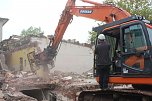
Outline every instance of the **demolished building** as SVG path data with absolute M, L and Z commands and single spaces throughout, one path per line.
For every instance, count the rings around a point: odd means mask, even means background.
M 41 52 L 46 48 L 49 43 L 49 41 L 48 37 L 41 35 L 43 36 L 27 36 L 23 37 L 23 36 L 14 35 L 7 39 L 6 39 L 1 42 L 0 43 L 0 49 L 1 53 L 0 57 L 4 62 L 1 63 L 5 63 L 8 69 L 14 71 L 34 71 L 38 69 L 36 66 L 31 66 L 29 58 L 30 58 L 29 52 L 30 53 L 35 52 L 33 53 L 37 54 Z M 64 62 L 66 63 L 65 64 L 69 62 L 67 61 L 74 58 L 71 57 L 75 57 L 77 59 L 73 60 L 71 60 L 71 62 L 73 61 L 73 66 L 80 64 L 78 65 L 81 65 L 77 67 L 82 68 L 83 68 L 85 63 L 88 66 L 86 67 L 91 67 L 93 63 L 92 62 L 93 56 L 93 52 L 90 47 L 89 49 L 87 44 L 80 44 L 77 40 L 76 42 L 63 40 L 62 43 L 61 47 L 61 51 L 59 51 L 59 56 L 57 56 L 57 67 L 59 67 L 64 66 L 62 63 L 63 60 L 68 60 Z M 79 62 L 75 63 L 75 61 L 79 58 L 83 58 L 84 59 Z M 81 64 L 81 61 L 84 61 L 84 64 Z M 66 65 L 65 66 L 65 67 L 69 67 L 67 66 L 72 64 L 70 64 Z M 71 54 L 70 51 L 73 51 Z M 90 69 L 85 70 L 86 71 Z M 76 66 L 75 68 L 77 68 Z
M 43 36 L 40 37 L 30 36 L 25 37 L 14 35 L 9 38 L 10 39 L 3 40 L 0 44 L 0 48 L 1 52 L 0 56 L 1 62 L 1 86 L 2 90 L 1 91 L 2 95 L 0 99 L 2 99 L 5 101 L 76 101 L 77 99 L 77 94 L 83 90 L 98 88 L 98 86 L 94 79 L 86 79 L 86 76 L 81 75 L 76 73 L 77 72 L 67 72 L 58 71 L 54 70 L 53 72 L 48 74 L 48 79 L 44 79 L 43 76 L 47 73 L 44 73 L 43 68 L 39 68 L 37 67 L 31 68 L 30 63 L 28 59 L 28 55 L 27 54 L 32 52 L 34 51 L 37 53 L 41 52 L 48 44 L 49 40 L 47 37 Z M 66 47 L 70 45 L 70 49 L 73 45 L 77 45 L 73 47 L 79 48 L 80 47 L 84 47 L 83 44 L 79 44 L 78 42 L 65 41 L 64 39 L 63 44 L 64 47 L 66 44 Z M 88 49 L 89 53 L 90 49 Z
M 0 43 L 0 48 L 1 52 L 5 55 L 6 59 L 6 65 L 8 66 L 9 70 L 16 71 L 28 71 L 33 70 L 33 68 L 29 68 L 30 66 L 30 64 L 28 60 L 27 54 L 34 51 L 39 52 L 43 51 L 44 47 L 48 44 L 44 42 L 48 42 L 46 38 L 45 37 L 39 38 L 41 37 L 31 37 L 29 36 L 25 37 L 14 35 L 12 36 L 8 39 L 4 40 Z M 39 40 L 43 40 L 41 42 L 37 41 Z M 41 45 L 42 44 L 44 45 Z

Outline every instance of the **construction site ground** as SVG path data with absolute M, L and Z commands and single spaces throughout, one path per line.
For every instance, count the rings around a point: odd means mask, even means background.
M 46 80 L 43 78 L 37 77 L 34 73 L 22 72 L 13 73 L 6 71 L 4 72 L 3 70 L 1 81 L 3 83 L 1 86 L 2 90 L 1 88 L 0 95 L 0 101 L 52 101 L 51 99 L 53 98 L 49 97 L 50 94 L 54 94 L 57 100 L 58 101 L 76 101 L 77 97 L 77 96 L 81 91 L 86 90 L 97 89 L 98 87 L 98 85 L 95 80 L 91 77 L 90 77 L 83 75 L 78 74 L 71 72 L 67 72 L 67 73 L 59 71 L 54 71 L 54 72 L 49 74 L 49 78 Z
M 60 50 L 56 58 L 55 64 L 55 68 L 49 67 L 49 69 L 44 69 L 45 67 L 39 68 L 44 72 L 39 75 L 38 72 L 26 71 L 13 71 L 5 70 L 5 69 L 1 71 L 1 77 L 0 75 L 1 84 L 0 97 L 0 101 L 57 101 L 76 101 L 78 95 L 81 91 L 86 90 L 98 88 L 98 84 L 97 83 L 93 77 L 92 72 L 92 67 L 93 51 L 89 48 L 82 45 L 77 45 L 72 43 L 64 42 L 63 42 L 61 46 Z M 45 71 L 48 70 L 50 71 Z M 57 100 L 52 100 L 55 99 Z

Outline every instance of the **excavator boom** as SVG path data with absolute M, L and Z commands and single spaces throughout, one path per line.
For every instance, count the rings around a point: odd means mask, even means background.
M 112 22 L 116 20 L 118 20 L 129 17 L 130 16 L 131 16 L 129 13 L 123 10 L 112 5 L 103 4 L 99 6 L 79 6 L 71 7 L 71 11 L 70 14 L 83 17 L 92 19 L 108 23 Z
M 39 62 L 45 61 L 45 64 L 47 60 L 48 61 L 52 60 L 56 55 L 56 51 L 62 39 L 66 29 L 73 18 L 73 15 L 88 18 L 93 19 L 99 21 L 105 22 L 108 23 L 113 22 L 113 21 L 122 19 L 131 16 L 128 12 L 124 10 L 114 6 L 115 5 L 102 4 L 95 2 L 86 0 L 82 0 L 83 2 L 87 2 L 88 3 L 93 4 L 93 6 L 75 6 L 75 0 L 68 0 L 67 4 L 66 4 L 65 8 L 62 13 L 61 17 L 56 28 L 53 40 L 52 42 L 49 42 L 53 44 L 49 44 L 48 48 L 45 51 L 47 52 L 43 52 L 35 56 L 41 61 Z
M 62 13 L 61 17 L 58 23 L 58 26 L 56 27 L 55 34 L 54 38 L 53 47 L 56 49 L 61 41 L 64 34 L 64 33 L 73 17 L 73 15 L 87 18 L 93 19 L 95 20 L 104 22 L 109 23 L 113 21 L 118 20 L 129 17 L 130 16 L 131 16 L 128 12 L 124 10 L 114 6 L 113 5 L 103 4 L 98 3 L 86 0 L 83 0 L 83 2 L 85 2 L 93 4 L 95 6 L 75 6 L 75 0 L 68 0 L 68 1 L 65 8 Z
M 67 28 L 69 24 L 73 17 L 74 16 L 69 13 L 70 11 L 70 7 L 74 7 L 75 5 L 75 0 L 68 0 L 67 4 L 66 4 L 65 8 L 62 13 L 57 26 L 55 31 L 54 40 L 52 44 L 53 48 L 56 49 L 57 49 L 60 42 L 61 41 L 65 31 Z

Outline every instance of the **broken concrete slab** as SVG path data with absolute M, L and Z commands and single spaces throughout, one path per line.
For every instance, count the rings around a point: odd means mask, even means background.
M 86 79 L 85 76 L 83 76 L 79 74 L 71 72 L 67 72 L 55 71 L 54 73 L 50 73 L 49 76 L 49 80 L 47 80 L 47 81 L 42 78 L 38 77 L 33 73 L 13 73 L 5 73 L 8 75 L 4 77 L 7 78 L 3 84 L 2 89 L 5 99 L 7 99 L 7 101 L 18 101 L 20 98 L 20 101 L 24 101 L 26 100 L 31 101 L 35 101 L 39 99 L 39 101 L 44 100 L 48 100 L 55 97 L 57 99 L 69 99 L 69 101 L 75 101 L 75 100 L 80 92 L 84 90 L 86 90 L 98 88 L 98 85 L 96 81 L 92 79 Z M 31 95 L 30 92 L 33 92 Z M 40 96 L 35 96 L 35 95 L 39 95 Z M 34 98 L 35 99 L 30 99 L 32 98 Z M 20 75 L 22 76 L 17 76 Z M 95 82 L 90 82 L 93 81 Z M 29 97 L 30 95 L 30 98 Z

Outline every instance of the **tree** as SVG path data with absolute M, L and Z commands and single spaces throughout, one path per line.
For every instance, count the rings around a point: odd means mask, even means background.
M 39 28 L 33 27 L 32 26 L 27 29 L 28 30 L 23 29 L 21 33 L 21 36 L 30 36 L 30 35 L 34 36 L 38 36 L 42 35 L 43 31 L 42 32 L 40 26 Z
M 109 3 L 109 2 L 114 4 L 119 7 L 127 11 L 132 15 L 140 15 L 145 17 L 146 19 L 151 20 L 152 16 L 152 3 L 151 5 L 152 1 L 150 0 L 105 0 L 104 3 Z
M 123 9 L 127 11 L 132 15 L 139 15 L 143 16 L 148 20 L 152 20 L 152 3 L 151 5 L 152 1 L 150 0 L 105 0 L 104 3 L 110 4 L 108 3 L 116 5 L 118 7 Z M 88 40 L 92 41 L 90 42 L 95 42 L 95 37 L 93 36 L 96 36 L 94 32 L 89 32 L 89 36 L 90 35 Z
M 92 44 L 90 45 L 94 45 L 97 33 L 93 31 L 89 31 L 89 42 Z

